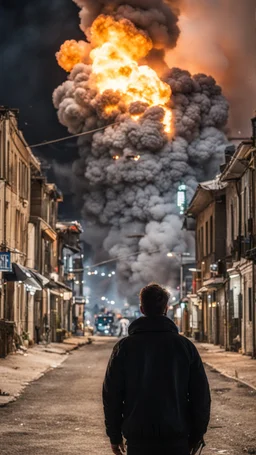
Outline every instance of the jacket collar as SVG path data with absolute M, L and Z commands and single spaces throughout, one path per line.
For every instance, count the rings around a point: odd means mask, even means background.
M 129 335 L 132 335 L 143 332 L 169 332 L 178 333 L 178 330 L 175 324 L 172 320 L 165 316 L 161 316 L 151 317 L 142 316 L 136 320 L 132 322 L 132 323 L 129 327 L 128 331 Z

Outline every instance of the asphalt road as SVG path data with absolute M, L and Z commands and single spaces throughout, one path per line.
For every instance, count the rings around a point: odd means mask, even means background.
M 73 352 L 65 363 L 47 374 L 38 381 L 30 385 L 20 399 L 4 408 L 0 408 L 0 455 L 6 455 L 68 455 L 72 454 L 101 455 L 111 455 L 103 424 L 103 416 L 101 402 L 101 386 L 108 358 L 114 341 L 102 338 L 102 340 Z M 246 453 L 256 453 L 256 438 L 255 434 L 256 420 L 256 393 L 246 387 L 241 387 L 234 381 L 223 378 L 217 372 L 207 370 L 211 386 L 213 403 L 210 427 L 206 438 L 207 446 L 204 450 L 203 455 L 225 454 L 240 455 Z

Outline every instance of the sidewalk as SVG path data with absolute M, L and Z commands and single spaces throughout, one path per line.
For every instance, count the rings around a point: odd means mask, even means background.
M 242 383 L 251 387 L 256 390 L 256 360 L 252 359 L 248 356 L 243 355 L 238 353 L 226 351 L 218 346 L 212 344 L 196 342 L 192 340 L 199 352 L 204 363 L 224 375 L 228 377 L 236 380 Z
M 30 383 L 38 379 L 51 369 L 56 368 L 67 359 L 70 352 L 75 349 L 88 343 L 88 337 L 72 337 L 67 339 L 62 343 L 52 343 L 48 345 L 35 345 L 22 353 L 23 352 L 18 352 L 8 355 L 6 358 L 0 359 L 0 388 L 1 392 L 0 397 L 0 407 L 6 405 L 11 402 L 16 400 Z M 9 395 L 4 396 L 5 393 Z

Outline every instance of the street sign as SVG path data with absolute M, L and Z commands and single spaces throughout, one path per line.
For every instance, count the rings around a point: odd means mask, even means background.
M 12 272 L 11 255 L 11 253 L 9 252 L 0 252 L 0 272 Z

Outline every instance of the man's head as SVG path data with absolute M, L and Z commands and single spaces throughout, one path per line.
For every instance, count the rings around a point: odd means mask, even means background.
M 140 290 L 140 304 L 141 312 L 146 316 L 153 316 L 153 317 L 167 314 L 167 306 L 169 298 L 169 294 L 167 290 L 156 283 L 151 283 Z

